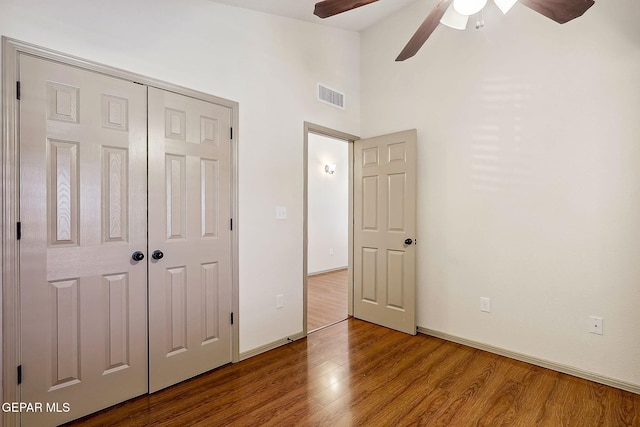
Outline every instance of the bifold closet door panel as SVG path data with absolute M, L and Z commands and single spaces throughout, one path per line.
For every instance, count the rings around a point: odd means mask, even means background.
M 231 361 L 231 242 L 230 219 L 230 127 L 231 109 L 222 106 L 154 88 L 149 88 L 149 250 L 150 254 L 149 275 L 150 392 L 155 391 L 215 368 Z
M 147 392 L 147 269 L 145 261 L 135 263 L 131 256 L 134 251 L 146 251 L 147 237 L 146 208 L 147 87 L 59 63 L 19 54 L 21 91 L 19 132 L 20 168 L 20 220 L 23 228 L 20 244 L 21 345 L 23 381 L 21 386 L 22 402 L 48 402 L 58 405 L 39 412 L 22 412 L 22 425 L 31 426 L 59 424 Z

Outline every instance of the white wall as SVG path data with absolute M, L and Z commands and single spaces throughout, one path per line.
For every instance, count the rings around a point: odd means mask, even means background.
M 418 128 L 418 322 L 420 326 L 574 367 L 640 386 L 640 309 L 640 61 L 640 7 L 633 1 L 597 2 L 583 17 L 561 26 L 519 4 L 504 18 L 491 3 L 484 29 L 459 31 L 440 26 L 414 59 L 394 64 L 394 59 L 436 1 L 421 0 L 361 34 L 363 138 L 409 128 Z M 604 317 L 604 336 L 587 333 L 589 315 Z M 479 297 L 491 297 L 492 313 L 480 313 Z
M 240 106 L 240 180 L 239 184 L 240 198 L 240 351 L 245 352 L 302 331 L 302 302 L 303 148 L 303 124 L 304 120 L 354 134 L 359 134 L 359 34 L 222 5 L 205 0 L 84 0 L 0 0 L 0 32 L 7 36 L 237 101 Z M 318 80 L 345 93 L 349 99 L 348 109 L 343 111 L 316 101 L 315 91 Z M 275 206 L 287 206 L 289 220 L 275 221 Z M 275 310 L 276 294 L 284 294 L 285 308 Z
M 338 269 L 348 266 L 348 238 L 349 186 L 348 142 L 315 134 L 309 134 L 308 141 L 308 247 L 307 262 L 309 274 Z M 332 175 L 325 173 L 324 166 L 328 163 L 336 164 L 336 171 Z

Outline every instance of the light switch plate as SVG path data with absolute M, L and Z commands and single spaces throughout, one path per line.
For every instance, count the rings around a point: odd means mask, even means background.
M 487 313 L 491 311 L 490 298 L 486 297 L 481 297 L 480 300 L 480 310 L 483 312 L 487 312 Z
M 283 206 L 276 206 L 276 219 L 279 220 L 286 220 L 287 218 L 287 207 Z

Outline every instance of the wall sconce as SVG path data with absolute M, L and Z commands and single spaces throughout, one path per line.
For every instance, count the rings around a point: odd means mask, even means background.
M 325 164 L 325 169 L 324 169 L 326 173 L 331 175 L 334 174 L 334 173 L 336 169 L 336 164 Z

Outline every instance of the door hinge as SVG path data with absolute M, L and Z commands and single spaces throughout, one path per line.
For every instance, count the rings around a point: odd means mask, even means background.
M 20 240 L 21 238 L 21 222 L 17 222 L 16 235 L 17 240 Z
M 17 81 L 16 84 L 16 96 L 19 101 L 21 98 L 21 86 L 20 81 Z
M 17 383 L 19 386 L 22 382 L 22 367 L 20 364 L 17 368 Z
M 234 323 L 234 314 L 235 313 L 231 312 L 230 317 L 231 325 L 235 324 Z
M 234 128 L 230 127 L 230 139 L 233 139 L 233 129 Z
M 230 229 L 232 232 L 233 228 L 233 220 L 234 219 L 230 218 Z

